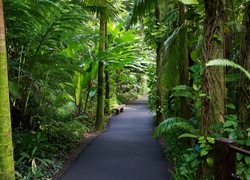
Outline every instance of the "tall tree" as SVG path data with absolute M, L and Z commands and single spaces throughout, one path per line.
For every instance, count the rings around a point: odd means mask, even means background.
M 110 76 L 108 67 L 106 67 L 105 72 L 105 114 L 107 114 L 107 116 L 110 112 L 110 84 L 109 79 L 110 81 Z M 105 22 L 105 37 L 108 42 L 108 37 L 107 22 Z M 108 48 L 108 46 L 106 42 L 105 44 L 105 50 L 109 49 Z
M 105 23 L 106 24 L 109 19 L 116 16 L 116 11 L 114 6 L 107 0 L 87 0 L 85 1 L 86 5 L 86 9 L 87 8 L 98 15 L 100 22 L 100 26 L 99 24 L 100 29 L 99 40 L 99 54 L 101 55 L 105 50 L 105 39 L 106 31 L 105 33 L 106 27 Z M 97 105 L 97 109 L 96 118 L 95 129 L 98 130 L 103 130 L 104 128 L 104 108 L 105 110 L 104 103 L 104 68 L 105 70 L 104 63 L 104 58 L 103 60 L 101 56 L 99 60 L 98 75 L 98 84 Z
M 184 42 L 182 52 L 182 65 L 180 75 L 180 84 L 183 85 L 189 86 L 189 72 L 188 67 L 189 69 L 189 64 L 188 49 L 186 40 L 187 38 L 187 30 L 188 29 L 184 28 Z M 181 97 L 181 110 L 180 110 L 182 118 L 189 119 L 191 111 L 190 109 L 189 102 L 189 101 L 187 97 Z M 179 26 L 186 26 L 186 21 L 184 18 L 184 16 L 186 12 L 186 5 L 183 5 L 185 4 L 179 2 L 178 4 L 179 6 Z
M 250 118 L 250 112 L 249 108 L 250 102 L 250 93 L 249 88 L 250 80 L 242 73 L 240 73 L 239 90 L 238 114 L 240 121 L 245 124 L 244 125 L 245 127 L 249 127 L 250 125 L 249 116 Z M 250 22 L 250 2 L 246 3 L 246 5 L 245 12 L 243 22 L 243 39 L 242 37 L 243 42 L 241 48 L 241 55 L 240 62 L 239 62 L 242 67 L 247 70 L 250 71 Z
M 205 136 L 209 127 L 213 124 L 217 124 L 221 121 L 224 122 L 225 108 L 225 67 L 210 67 L 205 70 L 203 79 L 203 83 L 202 87 L 203 91 L 206 95 L 202 100 L 202 131 Z M 226 6 L 226 0 L 204 0 L 205 7 L 204 36 L 204 61 L 205 63 L 213 59 L 223 58 L 224 50 L 223 42 L 224 38 L 224 18 Z
M 103 61 L 99 61 L 98 74 L 98 82 L 97 107 L 96 121 L 95 128 L 98 130 L 103 130 L 104 128 L 104 90 L 104 63 Z M 105 38 L 105 22 L 106 22 L 103 16 L 104 15 L 100 15 L 100 38 Z M 105 51 L 105 42 L 101 42 L 104 40 L 100 40 L 99 45 L 99 53 Z
M 163 95 L 162 80 L 162 39 L 160 38 L 157 39 L 156 58 L 156 75 L 157 81 L 156 86 L 157 90 L 156 95 L 156 125 L 157 125 L 164 120 L 164 114 L 163 110 L 164 104 L 163 99 L 164 99 Z M 156 24 L 158 29 L 160 28 L 161 20 L 161 13 L 160 6 L 158 3 L 155 9 Z
M 5 33 L 4 16 L 3 5 L 3 1 L 1 0 L 0 1 L 0 97 L 1 95 L 0 102 L 0 156 L 0 173 L 1 179 L 10 180 L 14 180 L 15 178 L 14 161 L 13 156 L 12 135 L 11 125 L 10 110 L 9 96 L 8 79 L 7 55 L 6 52 Z

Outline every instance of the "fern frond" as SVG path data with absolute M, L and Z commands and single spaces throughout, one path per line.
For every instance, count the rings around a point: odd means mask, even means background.
M 239 69 L 240 70 L 250 79 L 250 72 L 249 72 L 246 70 L 241 66 L 233 62 L 226 59 L 215 59 L 213 60 L 212 60 L 207 63 L 206 62 L 206 66 L 228 66 Z
M 160 135 L 165 134 L 167 132 L 177 128 L 183 130 L 183 131 L 193 135 L 194 136 L 199 134 L 199 130 L 192 124 L 192 122 L 180 117 L 172 117 L 165 120 L 161 123 L 159 125 L 155 130 L 153 136 L 156 137 Z
M 171 96 L 180 97 L 186 97 L 192 99 L 196 98 L 195 97 L 195 90 L 191 87 L 184 85 L 181 85 L 174 87 L 172 90 Z
M 188 132 L 192 134 L 198 134 L 198 130 L 194 127 L 195 126 L 188 121 L 186 119 L 185 122 L 178 122 L 174 124 L 174 128 L 175 127 L 182 130 L 186 132 Z
M 169 89 L 171 89 L 177 85 L 179 85 L 178 84 L 180 80 L 180 70 L 182 66 L 183 59 L 185 51 L 184 50 L 185 45 L 186 47 L 187 37 L 187 26 L 183 26 L 178 29 L 174 31 L 170 37 L 164 42 L 164 48 L 163 67 L 163 72 L 162 72 L 164 79 L 163 81 Z

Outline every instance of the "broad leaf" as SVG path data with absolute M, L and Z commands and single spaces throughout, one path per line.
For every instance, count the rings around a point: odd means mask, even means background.
M 198 4 L 198 1 L 196 0 L 178 0 L 184 4 L 190 5 L 191 4 Z

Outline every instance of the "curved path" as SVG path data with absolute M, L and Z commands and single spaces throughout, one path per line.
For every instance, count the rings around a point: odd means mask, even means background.
M 152 117 L 149 113 L 149 110 L 146 105 L 147 99 L 146 97 L 129 104 L 125 107 L 123 112 L 118 115 L 114 115 L 110 120 L 106 131 L 99 136 L 83 151 L 64 175 L 57 179 L 66 180 L 166 180 L 171 179 L 166 164 L 164 163 L 162 153 L 156 139 L 152 138 L 153 128 L 153 122 Z

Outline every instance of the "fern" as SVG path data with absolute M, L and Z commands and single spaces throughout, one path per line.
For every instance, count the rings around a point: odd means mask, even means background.
M 246 70 L 241 66 L 233 62 L 226 59 L 215 59 L 213 60 L 212 60 L 207 63 L 206 62 L 206 66 L 228 66 L 239 69 L 240 70 L 250 79 L 250 72 L 249 72 Z
M 186 47 L 187 37 L 187 27 L 183 26 L 178 29 L 174 31 L 164 43 L 164 51 L 163 64 L 164 70 L 163 72 L 164 82 L 168 87 L 170 89 L 174 87 L 179 84 L 180 78 L 180 70 L 182 66 L 183 58 L 185 52 L 184 49 L 185 45 Z
M 192 99 L 196 98 L 195 97 L 195 93 L 194 89 L 188 86 L 184 85 L 179 85 L 175 87 L 171 90 L 173 90 L 171 94 L 171 96 L 180 97 L 186 97 Z
M 187 122 L 178 122 L 174 124 L 175 127 L 180 129 L 186 132 L 188 132 L 194 134 L 198 134 L 198 130 L 195 128 L 193 124 L 190 124 L 192 123 L 186 120 L 185 121 Z
M 176 128 L 180 129 L 186 132 L 188 132 L 192 134 L 198 134 L 199 131 L 194 126 L 191 122 L 187 120 L 180 117 L 172 117 L 165 120 L 155 129 L 154 134 L 153 136 L 156 137 L 159 135 L 164 134 L 167 132 Z

